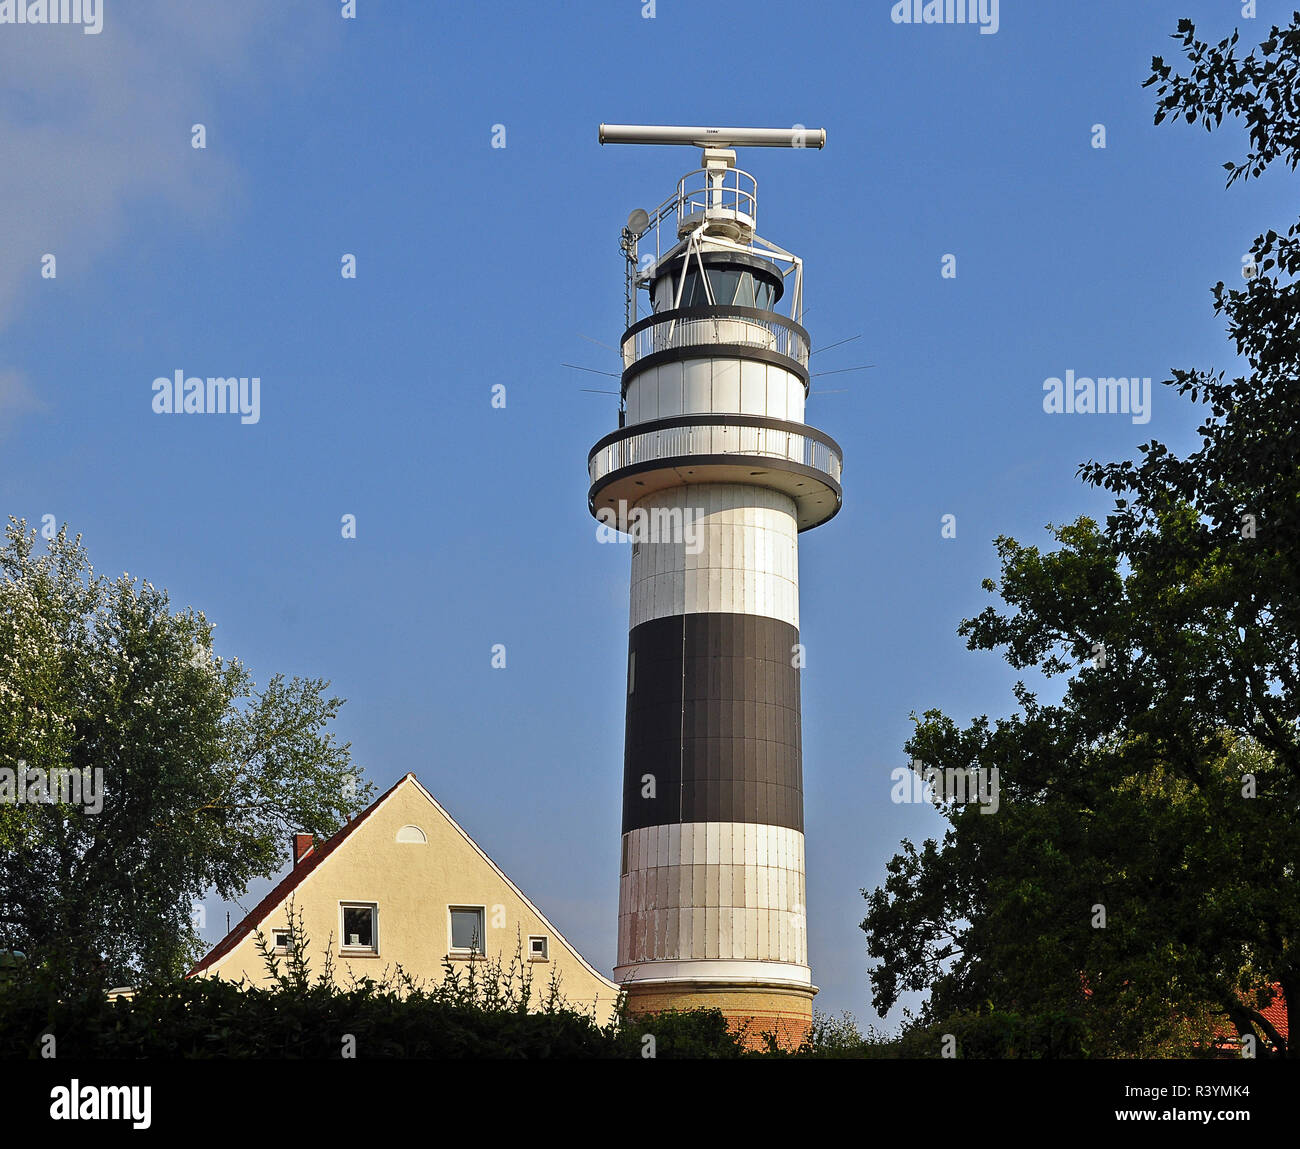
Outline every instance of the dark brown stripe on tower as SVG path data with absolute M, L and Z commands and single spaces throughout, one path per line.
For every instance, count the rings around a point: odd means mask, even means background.
M 652 825 L 697 822 L 751 822 L 803 830 L 799 671 L 792 665 L 798 628 L 770 617 L 729 613 L 693 613 L 650 620 L 629 633 L 629 690 L 626 727 L 623 832 Z M 653 775 L 655 797 L 643 798 L 644 776 Z

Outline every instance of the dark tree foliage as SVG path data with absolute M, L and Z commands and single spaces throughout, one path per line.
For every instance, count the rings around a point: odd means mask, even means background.
M 975 807 L 944 806 L 950 826 L 942 843 L 903 844 L 882 887 L 868 895 L 867 933 L 877 1009 L 888 1009 L 905 990 L 931 990 L 926 1022 L 973 1010 L 1061 1011 L 1083 1023 L 1091 1055 L 1186 1053 L 1207 1047 L 1228 1028 L 1295 1058 L 1261 1012 L 1281 986 L 1292 1034 L 1300 1017 L 1300 818 L 1300 226 L 1257 237 L 1250 276 L 1240 288 L 1216 284 L 1212 299 L 1247 370 L 1229 382 L 1220 371 L 1176 370 L 1165 385 L 1207 410 L 1197 450 L 1182 459 L 1156 441 L 1141 445 L 1137 462 L 1083 464 L 1083 481 L 1117 495 L 1103 529 L 1086 517 L 1053 532 L 1058 549 L 1049 553 L 1000 538 L 1001 584 L 984 583 L 1003 600 L 959 628 L 972 650 L 1000 650 L 1011 665 L 1069 677 L 1062 702 L 1045 706 L 1021 684 L 1016 692 L 1020 713 L 991 725 L 984 717 L 963 731 L 938 711 L 927 711 L 907 749 L 921 762 L 942 767 L 1000 769 L 1002 809 L 991 817 Z M 1300 12 L 1242 59 L 1235 34 L 1212 48 L 1183 20 L 1176 36 L 1191 68 L 1182 76 L 1156 57 L 1146 84 L 1157 86 L 1157 124 L 1168 116 L 1217 128 L 1225 117 L 1246 123 L 1251 149 L 1244 161 L 1226 163 L 1230 183 L 1259 176 L 1275 160 L 1294 170 L 1300 155 L 1300 23 Z
M 48 964 L 69 978 L 125 984 L 180 975 L 201 950 L 192 907 L 211 890 L 228 899 L 241 895 L 251 878 L 272 876 L 281 866 L 289 833 L 299 830 L 327 836 L 366 801 L 372 787 L 356 778 L 347 745 L 338 746 L 328 728 L 343 701 L 327 695 L 328 682 L 274 677 L 259 691 L 243 666 L 212 651 L 212 625 L 195 610 L 173 611 L 165 592 L 124 575 L 114 582 L 94 572 L 82 543 L 61 531 L 42 552 L 25 524 L 11 520 L 0 555 L 0 770 L 21 783 L 23 800 L 0 804 L 0 949 L 21 951 L 32 964 Z M 81 795 L 53 783 L 76 774 Z

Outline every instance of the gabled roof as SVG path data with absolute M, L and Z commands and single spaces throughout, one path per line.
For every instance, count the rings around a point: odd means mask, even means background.
M 464 839 L 467 843 L 514 893 L 536 916 L 554 938 L 572 954 L 590 974 L 615 991 L 621 990 L 620 986 L 601 973 L 590 964 L 574 945 L 570 943 L 527 896 L 437 801 L 412 772 L 406 775 L 432 805 Z
M 410 781 L 434 808 L 496 874 L 537 917 L 554 938 L 574 955 L 586 970 L 616 992 L 620 987 L 593 967 L 566 939 L 519 888 L 437 801 L 412 772 L 408 772 L 366 809 L 325 842 L 310 849 L 291 870 L 186 976 L 192 977 L 216 965 L 252 933 L 333 853 L 348 839 L 357 828 L 404 784 Z
M 288 898 L 311 872 L 332 853 L 390 796 L 413 774 L 407 774 L 400 779 L 374 802 L 322 844 L 313 846 L 292 868 L 288 874 L 203 958 L 185 976 L 192 977 L 213 965 L 232 951 L 246 937 L 250 934 L 282 903 Z

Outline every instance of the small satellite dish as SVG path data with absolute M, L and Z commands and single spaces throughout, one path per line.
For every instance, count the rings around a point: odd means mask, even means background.
M 640 235 L 644 233 L 650 222 L 648 213 L 643 209 L 633 209 L 628 218 L 627 227 L 630 232 L 635 235 Z

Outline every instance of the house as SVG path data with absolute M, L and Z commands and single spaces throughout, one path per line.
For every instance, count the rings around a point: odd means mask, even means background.
M 611 1018 L 620 988 L 589 964 L 418 781 L 410 772 L 327 841 L 317 846 L 308 834 L 295 835 L 291 872 L 187 974 L 266 984 L 270 976 L 257 944 L 258 931 L 279 952 L 286 947 L 291 902 L 309 940 L 308 957 L 313 975 L 322 971 L 326 945 L 330 950 L 337 985 L 368 976 L 378 980 L 397 965 L 420 981 L 441 981 L 448 958 L 457 969 L 467 970 L 470 962 L 498 960 L 507 968 L 521 946 L 536 998 L 544 997 L 554 977 L 566 1002 L 605 1025 Z

